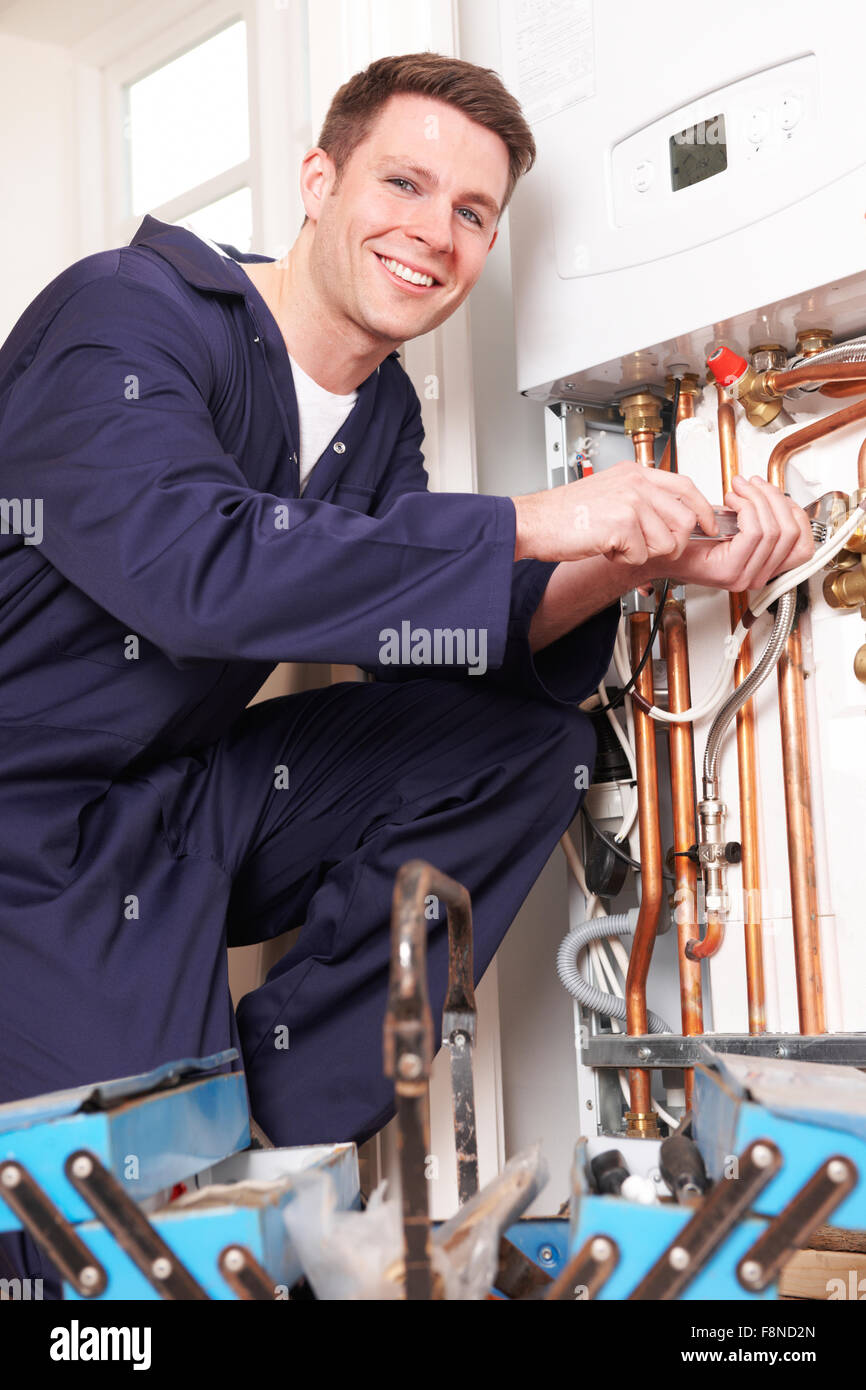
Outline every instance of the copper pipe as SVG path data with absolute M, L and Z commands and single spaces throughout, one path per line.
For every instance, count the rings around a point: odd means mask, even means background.
M 696 962 L 709 958 L 717 953 L 724 941 L 725 929 L 725 916 L 717 911 L 708 910 L 706 930 L 703 938 L 687 942 L 684 948 L 684 952 L 689 960 Z
M 669 729 L 674 845 L 675 898 L 678 941 L 682 1027 L 685 1036 L 703 1033 L 701 967 L 685 956 L 685 943 L 698 935 L 697 918 L 697 867 L 685 853 L 695 842 L 694 753 L 692 723 L 670 723 Z M 668 599 L 663 616 L 668 676 L 668 704 L 671 712 L 681 712 L 691 706 L 685 612 L 680 601 Z M 687 1109 L 691 1102 L 694 1076 L 691 1067 L 684 1070 Z
M 768 480 L 784 490 L 786 464 L 792 455 L 808 445 L 850 424 L 866 420 L 866 401 L 860 401 L 830 415 L 814 421 L 792 435 L 787 436 L 777 444 L 772 453 L 768 465 Z
M 866 440 L 864 440 L 858 453 L 857 467 L 858 475 L 858 488 L 866 488 Z
M 778 674 L 787 828 L 799 1020 L 801 1033 L 812 1035 L 826 1032 L 814 848 L 814 838 L 801 639 L 799 627 L 794 628 L 779 663 Z
M 675 910 L 678 938 L 682 1027 L 684 1035 L 701 1034 L 703 1029 L 701 969 L 699 965 L 687 959 L 684 953 L 685 942 L 697 935 L 697 867 L 685 854 L 695 841 L 695 807 L 693 729 L 690 723 L 674 723 L 668 726 L 674 838 Z M 668 675 L 668 702 L 671 712 L 681 712 L 691 704 L 685 612 L 681 601 L 668 597 L 663 615 L 661 632 Z M 694 415 L 694 397 L 692 391 L 680 391 L 675 424 Z M 684 1074 L 686 1105 L 691 1105 L 694 1081 L 694 1070 L 686 1067 Z M 671 448 L 669 438 L 658 467 L 669 471 Z
M 634 702 L 634 718 L 641 867 L 641 902 L 630 955 L 626 983 L 627 1032 L 633 1035 L 646 1033 L 648 1028 L 646 994 L 647 980 L 662 902 L 662 851 L 659 818 L 657 753 L 653 720 Z M 646 1069 L 629 1069 L 630 1113 L 627 1119 L 627 1132 L 631 1135 L 647 1136 L 658 1132 L 652 1105 L 650 1072 Z M 630 617 L 629 628 L 632 671 L 639 664 L 649 639 L 651 624 L 649 613 L 635 612 Z M 632 432 L 635 461 L 653 467 L 655 434 L 651 429 Z M 634 691 L 652 703 L 654 698 L 651 656 L 635 683 Z
M 681 388 L 678 400 L 676 418 L 673 428 L 682 420 L 694 417 L 694 397 L 695 391 L 691 388 L 685 389 Z M 671 465 L 671 437 L 669 434 L 658 466 L 660 470 L 670 471 Z M 653 460 L 652 454 L 647 461 L 651 464 Z
M 758 788 L 755 734 L 754 700 L 750 700 L 737 712 L 736 725 L 742 855 L 742 880 L 744 903 L 744 930 L 749 1027 L 750 1034 L 766 1032 L 766 1017 L 760 884 L 761 886 L 758 817 Z M 717 414 L 722 478 L 723 497 L 732 489 L 733 478 L 739 473 L 735 413 L 722 388 L 717 386 L 718 408 Z M 735 686 L 742 684 L 752 667 L 751 637 L 747 635 L 740 649 L 734 669 Z M 731 630 L 735 629 L 748 605 L 748 594 L 731 592 L 729 599 Z
M 809 761 L 801 639 L 798 629 L 793 630 L 778 668 L 778 678 L 794 940 L 799 1014 L 801 1031 L 809 1034 L 822 1033 L 826 1030 L 817 895 L 814 861 L 814 830 L 811 806 L 811 775 Z M 861 401 L 809 425 L 776 444 L 768 464 L 768 480 L 783 489 L 787 463 L 792 455 L 810 443 L 866 418 L 866 401 Z
M 852 381 L 866 381 L 866 362 L 838 362 L 834 363 L 808 363 L 789 369 L 770 369 L 764 375 L 764 382 L 768 391 L 778 396 L 797 386 L 818 381 L 833 384 Z
M 648 1028 L 646 994 L 647 981 L 662 901 L 662 849 L 658 809 L 658 773 L 654 721 L 636 704 L 634 710 L 636 765 L 638 786 L 641 871 L 641 900 L 626 980 L 627 1032 L 632 1035 L 646 1034 Z M 630 1132 L 647 1133 L 647 1128 L 633 1128 L 646 1123 L 652 1115 L 650 1072 L 646 1069 L 629 1069 L 630 1108 L 635 1121 L 629 1123 Z M 637 612 L 630 616 L 630 651 L 632 670 L 636 669 L 648 642 L 651 624 L 649 613 Z M 652 662 L 650 658 L 637 679 L 635 689 L 651 705 L 654 701 Z
M 636 462 L 652 467 L 654 463 L 654 451 L 655 435 L 652 431 L 645 430 L 632 433 L 632 440 Z
M 866 378 L 862 382 L 832 383 L 827 383 L 820 388 L 819 394 L 830 397 L 839 398 L 854 396 L 861 396 L 866 394 Z

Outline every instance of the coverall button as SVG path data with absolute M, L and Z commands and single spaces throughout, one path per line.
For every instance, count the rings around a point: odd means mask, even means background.
M 340 454 L 344 453 L 346 447 L 344 443 L 340 441 L 336 441 L 333 446 L 334 451 Z

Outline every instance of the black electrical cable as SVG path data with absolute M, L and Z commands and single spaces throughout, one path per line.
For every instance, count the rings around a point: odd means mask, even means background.
M 597 825 L 584 804 L 581 809 L 593 835 L 609 847 L 615 856 L 632 868 L 641 871 L 641 864 L 630 856 L 621 848 L 619 843 L 607 836 Z M 675 877 L 668 870 L 663 870 L 663 877 L 675 883 Z
M 670 581 L 666 579 L 660 594 L 655 615 L 644 651 L 635 669 L 627 682 L 612 700 L 606 704 L 597 707 L 601 712 L 617 708 L 623 701 L 625 696 L 631 692 L 649 659 L 660 627 L 664 607 L 670 587 Z

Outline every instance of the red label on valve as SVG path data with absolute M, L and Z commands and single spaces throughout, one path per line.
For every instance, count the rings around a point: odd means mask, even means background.
M 722 345 L 713 352 L 707 359 L 707 365 L 716 381 L 721 385 L 728 386 L 739 379 L 749 367 L 747 361 L 726 346 Z

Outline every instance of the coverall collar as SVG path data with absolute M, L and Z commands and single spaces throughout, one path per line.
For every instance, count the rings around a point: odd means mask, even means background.
M 296 393 L 287 349 L 277 324 L 264 300 L 249 277 L 238 272 L 232 262 L 273 262 L 274 258 L 252 253 L 241 253 L 229 244 L 213 243 L 227 251 L 230 259 L 225 258 L 189 229 L 167 224 L 147 214 L 129 245 L 148 247 L 166 260 L 195 288 L 241 296 L 263 341 L 268 372 L 290 451 L 295 474 L 295 495 L 299 495 L 299 469 L 298 454 L 300 431 Z M 356 452 L 363 450 L 365 438 L 374 413 L 379 372 L 379 366 L 358 386 L 358 398 L 339 432 L 341 451 L 327 449 L 311 473 L 304 495 L 309 498 L 321 498 L 337 482 Z M 396 348 L 389 356 L 400 360 Z
M 131 241 L 130 246 L 146 245 L 175 267 L 192 286 L 200 289 L 240 295 L 245 295 L 245 289 L 241 287 L 226 260 L 211 249 L 205 242 L 189 229 L 162 222 L 147 214 Z M 234 260 L 244 262 L 271 262 L 274 258 L 252 253 L 242 253 L 226 243 L 225 248 Z

